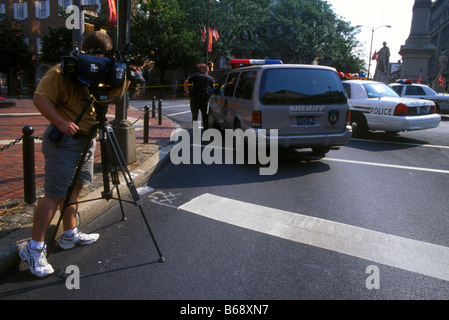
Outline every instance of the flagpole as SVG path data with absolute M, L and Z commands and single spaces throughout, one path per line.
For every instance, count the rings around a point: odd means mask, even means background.
M 207 2 L 207 21 L 206 32 L 207 36 L 206 41 L 206 64 L 210 63 L 209 62 L 209 44 L 211 35 L 209 31 L 210 25 L 210 4 L 211 0 L 206 0 Z

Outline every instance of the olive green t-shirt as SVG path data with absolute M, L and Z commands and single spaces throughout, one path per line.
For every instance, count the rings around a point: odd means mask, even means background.
M 50 69 L 44 76 L 36 89 L 35 94 L 48 98 L 56 106 L 56 110 L 66 121 L 74 121 L 82 111 L 87 103 L 86 99 L 90 98 L 89 91 L 82 84 L 72 80 L 69 76 L 62 75 L 61 70 L 61 65 L 57 64 Z M 96 115 L 93 102 L 84 114 L 81 120 L 78 124 L 82 134 L 88 135 L 91 131 L 91 128 L 97 124 Z

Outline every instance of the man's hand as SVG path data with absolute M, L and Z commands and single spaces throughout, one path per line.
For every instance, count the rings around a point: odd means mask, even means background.
M 80 129 L 79 128 L 74 122 L 66 121 L 65 120 L 58 125 L 56 125 L 59 129 L 62 132 L 66 135 L 68 136 L 72 136 L 76 134 Z

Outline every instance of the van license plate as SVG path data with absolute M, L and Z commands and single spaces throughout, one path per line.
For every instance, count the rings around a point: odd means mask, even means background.
M 315 117 L 311 116 L 301 116 L 303 117 L 298 117 L 297 124 L 300 125 L 315 125 Z

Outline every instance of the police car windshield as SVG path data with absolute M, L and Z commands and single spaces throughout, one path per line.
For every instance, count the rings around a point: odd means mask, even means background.
M 368 84 L 364 84 L 363 87 L 364 87 L 367 94 L 368 98 L 392 97 L 399 97 L 399 95 L 392 89 L 388 86 L 382 83 L 370 83 Z
M 337 74 L 330 70 L 325 70 L 293 68 L 281 68 L 275 69 L 265 70 L 262 76 L 260 95 L 260 102 L 267 105 L 285 105 L 304 104 L 304 105 L 321 103 L 326 104 L 335 104 L 346 103 L 347 99 Z

